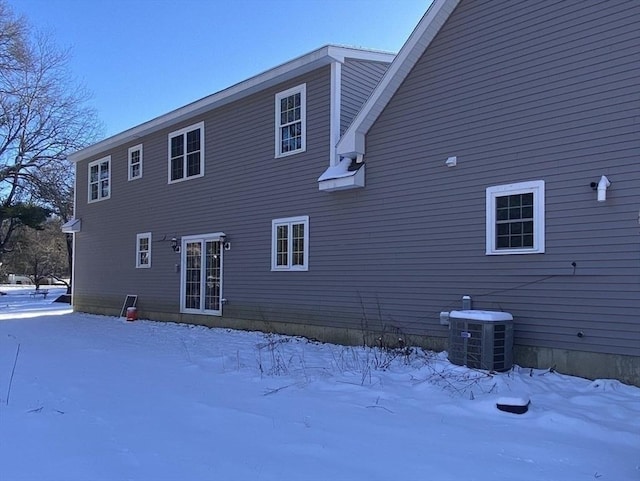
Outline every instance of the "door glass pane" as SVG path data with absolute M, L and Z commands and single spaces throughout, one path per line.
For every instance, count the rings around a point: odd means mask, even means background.
M 216 240 L 217 241 L 206 241 L 206 256 L 205 260 L 206 264 L 205 293 L 205 304 L 204 309 L 207 310 L 220 311 L 220 273 L 220 242 Z
M 201 266 L 202 248 L 200 242 L 188 242 L 186 245 L 186 259 L 185 282 L 185 295 L 184 304 L 186 309 L 200 309 L 201 296 L 200 292 L 201 282 Z

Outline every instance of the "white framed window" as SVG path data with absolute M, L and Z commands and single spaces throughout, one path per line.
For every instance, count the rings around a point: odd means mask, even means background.
M 141 178 L 142 176 L 143 147 L 141 144 L 128 148 L 128 179 L 129 181 Z
M 104 200 L 110 198 L 110 171 L 111 156 L 108 156 L 90 163 L 88 166 L 88 203 Z
M 136 268 L 151 268 L 151 232 L 145 233 L 137 234 L 136 239 Z
M 308 271 L 309 241 L 309 216 L 300 216 L 272 220 L 272 264 L 271 271 L 278 271 L 283 270 L 292 271 Z
M 204 122 L 199 123 L 168 134 L 168 183 L 172 183 L 203 176 L 204 174 Z
M 276 128 L 275 137 L 275 157 L 281 157 L 306 151 L 306 84 L 301 85 L 276 94 L 275 101 L 275 124 Z
M 514 254 L 532 254 L 545 252 L 545 181 L 539 180 L 490 187 L 486 189 L 486 255 Z

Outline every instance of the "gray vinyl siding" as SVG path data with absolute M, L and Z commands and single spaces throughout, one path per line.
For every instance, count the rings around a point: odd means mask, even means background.
M 356 60 L 351 59 L 344 62 L 341 69 L 342 82 L 341 103 L 340 135 L 342 135 L 351 123 L 360 109 L 389 67 L 388 63 Z
M 317 177 L 329 166 L 330 66 L 318 70 L 86 160 L 77 164 L 78 218 L 82 219 L 82 232 L 76 234 L 75 305 L 81 310 L 119 309 L 126 294 L 138 294 L 140 312 L 167 312 L 179 320 L 180 256 L 170 249 L 170 238 L 225 231 L 232 250 L 224 252 L 224 305 L 222 321 L 233 327 L 235 319 L 273 321 L 356 329 L 381 329 L 444 339 L 448 331 L 439 324 L 439 312 L 460 308 L 462 295 L 472 295 L 475 309 L 503 309 L 514 313 L 517 344 L 636 355 L 640 344 L 639 168 L 640 149 L 638 81 L 640 2 L 551 2 L 463 0 L 372 128 L 366 139 L 366 188 L 330 193 L 318 191 Z M 490 186 L 532 180 L 546 181 L 546 253 L 537 255 L 485 256 L 485 189 Z M 307 152 L 274 159 L 274 95 L 304 82 L 307 87 Z M 271 219 L 303 215 L 310 216 L 309 270 L 305 272 L 271 272 Z M 201 121 L 205 124 L 205 177 L 167 185 L 167 133 Z M 87 163 L 105 155 L 112 155 L 112 199 L 86 205 Z M 343 68 L 342 121 L 353 117 L 369 94 L 354 95 L 358 70 L 348 62 Z M 152 231 L 152 268 L 135 270 L 135 234 Z M 144 147 L 143 179 L 127 182 L 127 147 L 141 143 Z M 605 173 L 612 182 L 605 203 L 599 203 L 589 184 Z M 458 156 L 458 167 L 445 168 L 444 161 L 451 155 Z
M 359 199 L 366 208 L 359 211 L 373 238 L 396 237 L 395 265 L 386 267 L 381 274 L 409 304 L 407 289 L 413 289 L 431 330 L 437 332 L 437 311 L 459 308 L 461 295 L 472 295 L 475 308 L 507 310 L 515 315 L 517 344 L 633 355 L 640 354 L 640 258 L 638 214 L 640 207 L 640 140 L 638 118 L 640 111 L 640 30 L 640 4 L 636 2 L 504 2 L 462 1 L 367 136 L 367 187 Z M 485 256 L 485 189 L 490 186 L 542 179 L 546 184 L 546 254 L 533 255 Z M 604 174 L 612 181 L 605 203 L 598 203 L 590 185 Z M 372 258 L 386 256 L 383 242 L 367 249 Z M 447 169 L 443 162 L 455 154 L 459 166 Z M 406 324 L 418 327 L 422 321 L 417 317 Z
M 127 144 L 112 152 L 112 191 L 110 199 L 88 205 L 80 201 L 77 216 L 82 219 L 82 231 L 77 235 L 75 292 L 77 303 L 89 310 L 121 303 L 125 294 L 138 294 L 140 310 L 179 312 L 180 256 L 170 249 L 170 238 L 223 231 L 228 233 L 233 249 L 225 253 L 225 297 L 229 298 L 231 306 L 242 306 L 241 298 L 278 300 L 279 295 L 271 292 L 271 277 L 280 273 L 270 273 L 271 219 L 306 214 L 306 208 L 298 208 L 291 198 L 318 196 L 316 180 L 320 166 L 328 165 L 330 68 L 326 67 L 304 77 L 293 80 L 141 139 L 136 139 L 131 144 L 144 143 L 143 179 L 127 182 Z M 306 82 L 307 92 L 307 152 L 275 159 L 274 94 Z M 167 137 L 170 132 L 201 121 L 205 124 L 205 173 L 203 177 L 167 185 Z M 135 233 L 152 232 L 152 268 L 135 270 Z M 79 200 L 86 194 L 87 161 L 77 165 Z

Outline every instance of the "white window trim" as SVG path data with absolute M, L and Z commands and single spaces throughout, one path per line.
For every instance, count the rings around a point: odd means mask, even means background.
M 135 180 L 142 178 L 143 172 L 143 144 L 138 144 L 128 149 L 128 181 Z M 136 177 L 132 176 L 132 154 L 138 150 L 140 154 L 139 159 L 139 173 Z
M 151 268 L 151 249 L 152 243 L 151 239 L 152 235 L 151 232 L 137 234 L 136 239 L 136 268 Z M 143 265 L 140 261 L 140 255 L 141 251 L 140 246 L 140 242 L 143 238 L 148 240 L 148 252 L 147 250 L 148 258 L 148 263 Z
M 93 203 L 109 199 L 111 194 L 112 183 L 111 182 L 111 156 L 107 156 L 92 162 L 88 163 L 88 185 L 87 183 L 88 191 L 87 193 L 88 203 Z M 96 165 L 102 164 L 107 161 L 109 174 L 107 179 L 109 187 L 109 191 L 107 196 L 101 196 L 101 188 L 98 189 L 98 198 L 94 199 L 91 198 L 91 168 Z M 100 183 L 100 179 L 98 177 L 98 183 Z
M 545 252 L 545 184 L 543 180 L 539 180 L 488 187 L 486 190 L 486 255 L 538 254 Z M 534 233 L 533 248 L 496 249 L 496 198 L 502 196 L 523 194 L 525 193 L 533 193 L 534 197 Z
M 168 145 L 167 158 L 168 162 L 167 164 L 168 168 L 167 175 L 168 183 L 173 184 L 194 179 L 204 176 L 205 142 L 205 138 L 204 121 L 194 124 L 168 134 Z M 198 129 L 200 130 L 200 173 L 197 175 L 186 177 L 187 176 L 174 180 L 171 179 L 171 142 L 172 138 L 182 135 L 186 135 L 186 133 Z M 186 169 L 187 163 L 185 154 L 183 169 Z M 185 138 L 185 148 L 186 146 L 186 136 Z
M 292 217 L 276 219 L 272 220 L 272 240 L 271 271 L 308 271 L 309 259 L 309 216 Z M 303 265 L 292 265 L 291 260 L 293 253 L 293 249 L 292 226 L 295 224 L 304 224 L 304 242 Z M 288 225 L 288 255 L 287 266 L 277 266 L 277 227 L 281 225 Z
M 276 94 L 275 99 L 275 157 L 279 158 L 300 153 L 306 151 L 306 84 L 302 84 L 297 86 Z M 299 149 L 283 153 L 281 150 L 281 142 L 280 103 L 281 99 L 295 94 L 300 92 L 301 113 L 300 117 L 301 125 L 301 148 Z

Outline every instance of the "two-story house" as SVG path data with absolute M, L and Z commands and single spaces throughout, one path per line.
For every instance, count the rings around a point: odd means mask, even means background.
M 74 233 L 73 303 L 76 310 L 109 314 L 119 313 L 126 295 L 136 295 L 139 315 L 153 318 L 246 328 L 249 322 L 274 320 L 304 324 L 307 312 L 317 318 L 316 309 L 320 293 L 307 288 L 331 283 L 321 271 L 323 246 L 331 249 L 335 232 L 321 234 L 320 226 L 331 221 L 324 213 L 332 199 L 318 190 L 318 173 L 338 163 L 335 145 L 393 60 L 394 54 L 335 46 L 326 46 L 174 111 L 102 141 L 70 156 L 76 166 L 75 218 L 65 229 Z
M 77 310 L 118 314 L 125 294 L 136 294 L 141 317 L 281 332 L 343 342 L 362 342 L 386 333 L 438 349 L 447 349 L 448 330 L 440 313 L 460 308 L 463 296 L 470 296 L 475 309 L 506 311 L 514 315 L 515 361 L 521 365 L 553 369 L 589 377 L 614 377 L 640 385 L 640 122 L 640 3 L 634 2 L 435 0 L 391 65 L 383 54 L 329 47 L 73 154 L 77 169 L 75 240 L 74 306 Z

